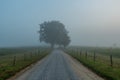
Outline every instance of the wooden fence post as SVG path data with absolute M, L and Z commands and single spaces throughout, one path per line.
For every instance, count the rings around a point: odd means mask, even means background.
M 86 60 L 87 58 L 88 54 L 87 56 L 87 50 L 85 54 Z
M 24 62 L 26 59 L 26 54 L 24 54 Z
M 79 52 L 77 48 L 77 56 L 79 56 Z
M 16 64 L 16 56 L 14 56 L 13 59 L 13 66 L 17 65 Z
M 32 57 L 32 53 L 30 53 L 31 58 L 30 56 L 31 59 Z
M 113 67 L 113 62 L 112 55 L 110 55 L 110 66 Z
M 94 54 L 93 59 L 95 63 L 96 60 L 96 54 L 94 50 Z
M 80 57 L 82 56 L 81 53 L 82 55 L 82 50 L 80 50 Z

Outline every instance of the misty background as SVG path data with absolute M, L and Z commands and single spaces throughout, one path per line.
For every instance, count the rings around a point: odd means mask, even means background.
M 57 20 L 63 23 L 68 31 L 71 38 L 71 45 L 90 46 L 112 46 L 113 44 L 117 44 L 117 46 L 120 46 L 120 0 L 0 0 L 0 47 L 10 47 L 29 46 L 37 46 L 42 44 L 39 41 L 39 34 L 36 32 L 39 31 L 39 26 L 38 24 L 42 23 L 45 21 Z

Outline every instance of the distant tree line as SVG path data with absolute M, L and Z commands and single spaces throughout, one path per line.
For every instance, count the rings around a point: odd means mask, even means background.
M 65 28 L 64 24 L 60 23 L 62 22 L 56 21 L 50 21 L 46 22 L 46 21 L 40 24 L 40 32 L 39 30 L 40 38 L 39 37 L 41 43 L 42 41 L 51 45 L 52 49 L 55 45 L 64 46 L 65 47 L 69 45 L 70 41 L 70 37 L 68 36 L 68 32 Z

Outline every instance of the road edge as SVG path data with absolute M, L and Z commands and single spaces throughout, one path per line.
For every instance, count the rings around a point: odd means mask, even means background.
M 20 76 L 24 73 L 28 71 L 34 67 L 36 65 L 40 63 L 40 64 L 46 59 L 48 59 L 46 58 L 50 55 L 49 54 L 40 60 L 33 63 L 21 70 L 19 72 L 7 79 L 5 80 L 14 80 Z

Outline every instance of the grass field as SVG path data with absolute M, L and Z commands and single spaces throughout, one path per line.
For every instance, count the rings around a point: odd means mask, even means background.
M 71 47 L 67 49 L 66 52 L 70 55 L 75 58 L 89 68 L 99 75 L 107 79 L 108 80 L 120 80 L 120 52 L 119 54 L 120 50 L 119 48 L 115 49 L 114 48 L 111 52 L 109 49 L 110 48 L 97 48 L 95 51 L 95 48 L 91 47 Z M 112 57 L 112 63 L 113 63 L 111 67 L 111 60 L 110 55 L 114 55 Z
M 94 52 L 94 51 L 98 53 L 99 54 L 106 55 L 110 55 L 111 54 L 115 57 L 116 57 L 120 58 L 120 48 L 112 48 L 112 49 L 109 47 L 80 47 L 76 46 L 78 47 L 75 46 L 73 47 L 69 47 L 70 49 L 79 50 L 86 51 L 87 50 L 89 52 Z
M 10 77 L 17 73 L 18 72 L 31 64 L 36 62 L 44 57 L 49 54 L 51 50 L 47 48 L 31 47 L 25 47 L 23 48 L 4 48 L 0 49 L 0 80 L 5 80 Z

